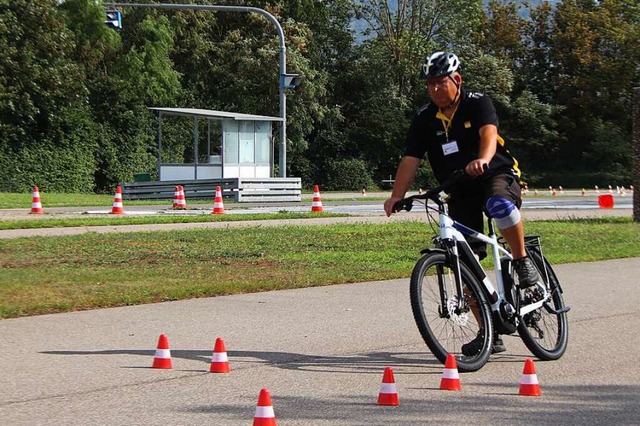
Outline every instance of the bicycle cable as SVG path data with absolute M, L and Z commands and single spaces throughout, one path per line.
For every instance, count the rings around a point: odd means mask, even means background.
M 428 199 L 426 199 L 423 204 L 425 208 L 425 210 L 427 217 L 427 222 L 429 225 L 431 229 L 433 234 L 436 235 L 439 233 L 439 225 L 438 221 L 434 218 L 433 213 L 433 208 L 428 207 Z M 437 224 L 437 228 L 436 230 L 436 226 Z

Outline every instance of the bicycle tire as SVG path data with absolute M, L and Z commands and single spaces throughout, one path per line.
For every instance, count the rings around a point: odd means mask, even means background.
M 551 311 L 544 306 L 523 316 L 518 325 L 518 332 L 524 343 L 531 353 L 541 360 L 557 360 L 565 353 L 568 343 L 568 320 L 566 311 L 558 312 L 565 308 L 559 281 L 550 264 L 544 256 L 535 251 L 530 251 L 529 254 L 544 280 L 549 279 L 545 284 L 550 293 Z M 520 307 L 536 299 L 540 294 L 540 289 L 534 288 L 532 289 L 520 290 L 521 298 Z
M 456 314 L 454 308 L 458 306 L 454 276 L 445 254 L 441 252 L 432 252 L 426 254 L 418 260 L 413 270 L 410 283 L 410 296 L 413 315 L 417 326 L 423 339 L 433 354 L 441 363 L 445 363 L 448 353 L 455 354 L 459 372 L 477 371 L 485 365 L 490 355 L 493 332 L 493 327 L 490 307 L 477 279 L 465 264 L 460 263 L 463 287 L 471 297 L 465 297 L 464 308 Z M 483 340 L 481 348 L 476 355 L 467 356 L 462 353 L 462 345 L 476 338 L 481 329 Z M 440 291 L 441 287 L 439 282 L 443 283 L 443 289 L 446 295 L 445 299 L 451 313 L 447 315 L 442 315 Z M 472 296 L 477 301 L 478 313 L 486 327 L 482 327 L 471 310 L 473 302 Z

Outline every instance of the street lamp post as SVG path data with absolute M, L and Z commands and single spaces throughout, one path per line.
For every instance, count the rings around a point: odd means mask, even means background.
M 640 222 L 640 87 L 635 87 L 634 90 L 633 115 L 632 120 L 633 158 L 633 172 L 632 176 L 633 186 L 633 190 L 632 194 L 633 198 L 633 217 L 635 222 Z
M 286 152 L 287 148 L 286 141 L 286 91 L 287 87 L 296 87 L 290 82 L 289 86 L 285 83 L 285 79 L 293 77 L 295 79 L 297 75 L 291 75 L 286 73 L 286 50 L 283 30 L 277 19 L 271 14 L 265 10 L 255 7 L 216 5 L 178 4 L 150 4 L 128 3 L 103 3 L 104 6 L 113 7 L 139 7 L 159 9 L 186 10 L 211 10 L 233 12 L 237 12 L 258 13 L 268 18 L 277 28 L 279 39 L 280 61 L 279 96 L 281 122 L 280 133 L 279 168 L 279 177 L 286 177 Z

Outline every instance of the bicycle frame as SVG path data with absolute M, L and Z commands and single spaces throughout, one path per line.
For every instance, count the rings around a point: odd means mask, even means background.
M 456 287 L 458 294 L 458 309 L 462 309 L 463 297 L 462 281 L 459 262 L 462 254 L 462 259 L 482 284 L 491 304 L 491 309 L 497 319 L 502 320 L 500 309 L 503 308 L 509 317 L 515 316 L 516 321 L 528 313 L 540 308 L 548 300 L 549 294 L 545 286 L 538 285 L 543 293 L 543 297 L 538 301 L 517 308 L 507 301 L 506 296 L 505 283 L 503 278 L 501 256 L 513 260 L 511 253 L 501 245 L 495 232 L 492 219 L 488 218 L 488 235 L 480 233 L 452 219 L 448 214 L 446 203 L 438 203 L 439 208 L 429 207 L 425 201 L 425 208 L 438 211 L 439 217 L 440 240 L 444 243 L 445 249 L 452 256 L 452 268 L 455 274 Z M 475 257 L 464 235 L 470 236 L 491 246 L 491 253 L 494 266 L 495 286 L 481 265 L 480 261 Z M 447 306 L 441 293 L 443 312 L 447 312 Z

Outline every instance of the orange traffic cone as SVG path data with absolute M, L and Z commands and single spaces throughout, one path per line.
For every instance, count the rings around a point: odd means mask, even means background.
M 113 204 L 111 214 L 116 214 L 120 215 L 124 214 L 124 212 L 122 200 L 122 196 L 121 187 L 117 186 Z
M 260 392 L 258 402 L 256 408 L 254 417 L 253 426 L 275 426 L 277 425 L 273 407 L 272 404 L 269 390 L 267 388 L 263 388 Z
M 526 396 L 540 396 L 541 393 L 537 376 L 535 371 L 535 367 L 532 359 L 527 359 L 525 363 L 522 376 L 519 383 L 519 395 Z
M 377 405 L 398 406 L 399 402 L 393 371 L 391 367 L 387 366 L 384 371 L 383 376 L 382 382 L 380 388 Z
M 184 188 L 181 184 L 180 189 L 180 201 L 181 209 L 187 209 L 186 199 L 185 194 Z
M 172 369 L 173 366 L 167 337 L 164 333 L 159 336 L 157 347 L 154 358 L 152 367 L 159 369 Z
M 222 193 L 220 186 L 216 186 L 216 192 L 214 200 L 214 206 L 213 210 L 211 214 L 224 214 L 224 206 L 223 202 Z
M 40 197 L 39 190 L 38 186 L 35 186 L 33 190 L 32 206 L 31 209 L 30 214 L 43 214 L 44 212 L 41 203 Z
M 226 350 L 225 344 L 222 338 L 217 338 L 215 342 L 210 366 L 210 373 L 230 373 L 230 367 Z
M 177 185 L 175 189 L 174 194 L 173 209 L 184 210 L 188 209 L 187 208 L 183 187 L 181 185 Z
M 176 185 L 174 191 L 174 195 L 172 208 L 175 209 L 180 205 L 179 200 L 179 185 Z
M 323 212 L 323 208 L 318 185 L 314 185 L 314 193 L 312 201 L 312 207 L 311 211 L 314 212 Z
M 446 360 L 444 369 L 440 384 L 440 390 L 461 390 L 461 383 L 459 377 L 456 360 L 454 354 L 448 354 Z

